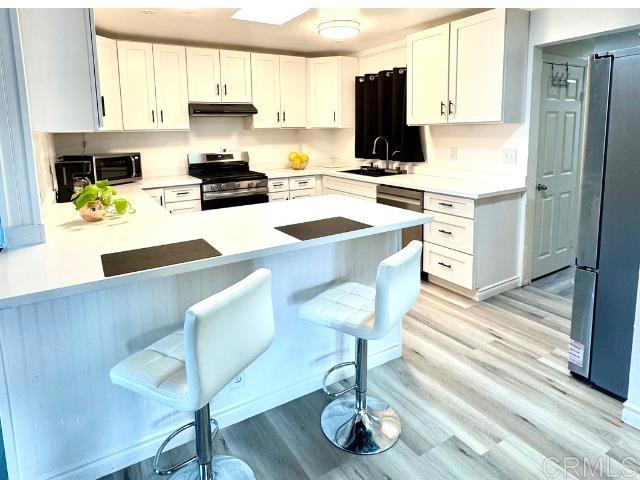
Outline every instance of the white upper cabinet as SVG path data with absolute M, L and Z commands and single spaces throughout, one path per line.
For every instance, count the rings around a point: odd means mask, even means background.
M 251 56 L 251 67 L 253 98 L 253 104 L 259 112 L 252 116 L 253 128 L 279 128 L 281 120 L 280 101 L 280 64 L 278 55 L 264 54 L 259 54 L 253 53 Z
M 126 41 L 117 41 L 122 107 L 123 125 L 125 130 L 135 130 L 156 129 L 157 123 L 157 112 L 152 44 Z
M 285 56 L 251 53 L 251 67 L 253 98 L 253 103 L 259 112 L 252 117 L 253 128 L 305 128 L 307 119 L 306 96 L 306 61 L 304 57 Z
M 409 124 L 471 123 L 518 123 L 524 120 L 525 84 L 529 12 L 515 9 L 494 9 L 415 34 L 407 37 L 407 63 L 409 75 L 407 89 L 407 120 Z
M 449 68 L 449 23 L 420 32 L 416 33 L 407 37 L 407 66 L 409 64 L 407 82 L 407 122 L 411 125 L 447 123 L 448 108 Z
M 308 63 L 309 74 L 308 87 L 308 126 L 312 128 L 349 128 L 354 126 L 355 120 L 354 116 L 355 104 L 355 76 L 357 75 L 358 59 L 353 57 L 324 57 L 320 58 L 309 58 Z
M 119 73 L 117 49 L 116 41 L 100 36 L 96 36 L 97 55 L 99 76 L 101 95 L 101 103 L 103 119 L 103 125 L 99 130 L 108 131 L 121 131 L 123 127 Z
M 280 90 L 280 104 L 282 113 L 281 126 L 285 128 L 305 128 L 307 124 L 307 60 L 303 57 L 280 55 L 279 60 Z
M 248 52 L 224 50 L 220 50 L 221 93 L 223 103 L 252 103 L 251 75 L 251 54 Z
M 186 47 L 188 79 L 188 93 L 189 102 L 216 103 L 222 101 L 220 81 L 220 52 L 218 49 Z
M 186 59 L 185 46 L 153 44 L 153 50 L 155 85 L 157 112 L 157 129 L 189 129 L 187 80 Z
M 44 132 L 84 132 L 97 130 L 102 126 L 101 97 L 98 73 L 93 13 L 91 9 L 69 8 L 52 9 L 48 8 L 22 8 L 18 10 L 22 52 L 24 65 L 31 124 L 32 130 Z

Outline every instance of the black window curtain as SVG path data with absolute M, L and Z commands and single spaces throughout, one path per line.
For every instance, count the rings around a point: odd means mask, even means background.
M 386 152 L 384 142 L 379 142 L 379 147 L 375 156 L 372 152 L 375 139 L 379 136 L 385 137 L 389 142 L 389 156 L 393 161 L 406 162 L 424 162 L 424 158 L 419 128 L 406 126 L 406 68 L 395 68 L 391 70 L 384 70 L 376 74 L 367 74 L 363 76 L 356 77 L 355 88 L 356 107 L 355 116 L 356 123 L 355 132 L 355 158 L 373 159 L 384 159 Z

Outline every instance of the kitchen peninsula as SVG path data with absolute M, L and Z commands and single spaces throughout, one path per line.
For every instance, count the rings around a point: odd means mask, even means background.
M 212 403 L 213 414 L 224 427 L 319 389 L 324 372 L 331 366 L 353 357 L 353 342 L 343 336 L 297 319 L 298 306 L 341 277 L 373 285 L 379 261 L 400 249 L 400 229 L 430 222 L 430 216 L 339 195 L 327 195 L 286 202 L 271 203 L 177 215 L 170 214 L 134 185 L 120 185 L 118 193 L 132 201 L 137 213 L 109 218 L 97 224 L 85 224 L 69 204 L 51 205 L 45 216 L 47 243 L 10 251 L 0 257 L 0 339 L 3 389 L 0 395 L 0 413 L 10 475 L 16 479 L 94 479 L 151 456 L 162 438 L 189 418 L 110 384 L 109 369 L 128 355 L 181 327 L 186 307 L 230 285 L 261 266 L 273 270 L 273 293 L 277 335 L 271 348 Z M 197 240 L 205 240 L 217 253 L 197 260 L 105 277 L 102 255 Z M 370 346 L 370 366 L 375 366 L 402 355 L 401 328 Z M 335 223 L 327 222 L 327 236 L 309 233 L 302 224 L 285 234 L 279 227 L 346 216 L 335 231 Z

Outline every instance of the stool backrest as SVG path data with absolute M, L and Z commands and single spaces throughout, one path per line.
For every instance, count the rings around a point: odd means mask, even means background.
M 420 281 L 422 242 L 414 240 L 402 250 L 387 258 L 381 262 L 378 268 L 376 283 L 376 301 L 375 308 L 376 316 L 374 329 L 382 336 L 387 334 L 395 324 L 401 321 L 404 316 L 414 304 L 418 297 L 420 290 Z
M 214 396 L 267 349 L 274 338 L 275 328 L 271 292 L 271 270 L 261 268 L 239 282 L 218 293 L 207 298 L 189 308 L 186 312 L 184 330 L 185 356 L 188 390 L 194 404 L 201 408 L 211 401 Z

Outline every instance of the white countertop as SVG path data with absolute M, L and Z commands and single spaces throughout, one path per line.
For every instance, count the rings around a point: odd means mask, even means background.
M 202 183 L 201 179 L 187 175 L 176 175 L 172 176 L 164 176 L 143 178 L 143 180 L 136 183 L 140 188 L 145 189 L 164 188 L 166 187 L 179 186 L 198 185 Z
M 426 215 L 339 195 L 316 196 L 294 200 L 175 215 L 171 215 L 134 184 L 117 186 L 118 193 L 130 200 L 136 209 L 136 213 L 110 217 L 100 222 L 89 224 L 81 219 L 71 204 L 52 204 L 44 215 L 47 243 L 0 253 L 0 309 L 148 279 L 176 274 L 288 251 L 386 232 L 429 222 L 431 218 Z M 107 278 L 102 273 L 101 254 L 154 246 L 201 238 L 209 242 L 222 256 Z M 337 216 L 343 216 L 373 226 L 366 229 L 305 241 L 298 240 L 279 231 L 273 227 Z
M 356 174 L 344 173 L 339 170 L 358 168 L 358 166 L 341 165 L 337 167 L 327 166 L 319 166 L 309 167 L 304 170 L 295 170 L 288 168 L 263 169 L 257 168 L 257 170 L 263 172 L 270 178 L 279 178 L 309 175 L 323 175 L 360 181 L 369 183 L 392 186 L 473 199 L 480 199 L 522 192 L 526 191 L 526 186 L 517 182 L 500 179 L 493 181 L 487 181 L 486 178 L 481 179 L 459 178 L 432 175 L 414 174 L 393 175 L 382 177 L 372 177 Z

